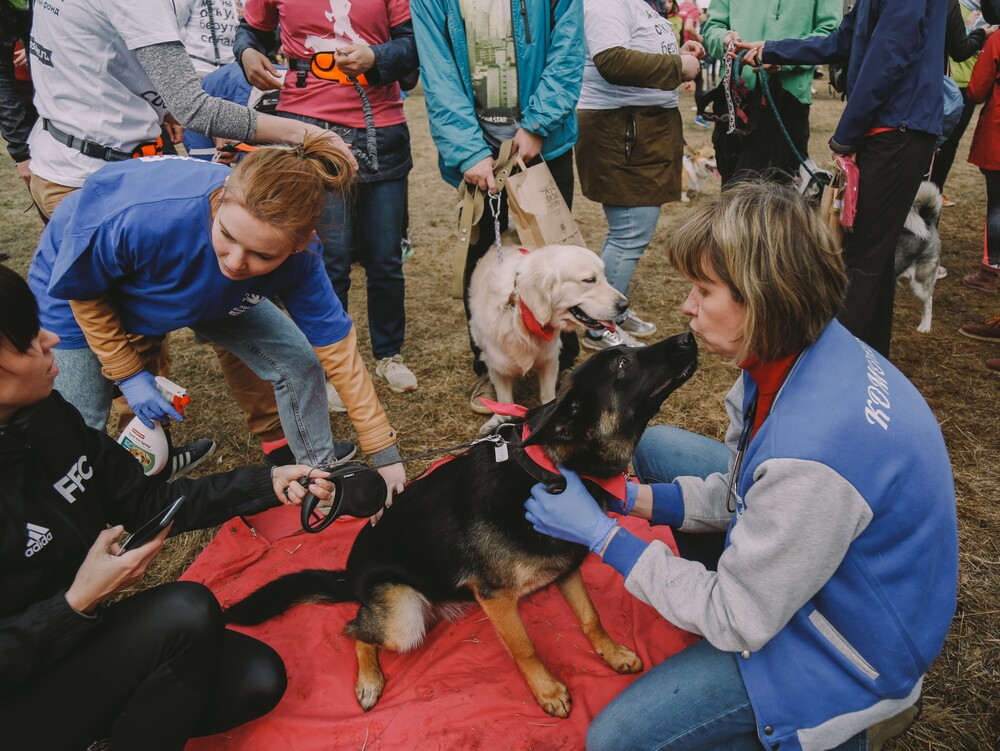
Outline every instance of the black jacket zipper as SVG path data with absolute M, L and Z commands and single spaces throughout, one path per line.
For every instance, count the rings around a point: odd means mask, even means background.
M 531 35 L 526 4 L 526 0 L 520 0 L 521 13 L 524 25 L 527 44 L 531 45 Z

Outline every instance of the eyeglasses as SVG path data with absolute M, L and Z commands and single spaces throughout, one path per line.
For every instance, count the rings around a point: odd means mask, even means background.
M 757 408 L 758 399 L 756 394 L 743 413 L 743 427 L 737 447 L 737 452 L 728 487 L 726 504 L 727 512 L 733 513 L 737 510 L 734 502 L 736 497 L 736 487 L 744 456 L 752 434 Z

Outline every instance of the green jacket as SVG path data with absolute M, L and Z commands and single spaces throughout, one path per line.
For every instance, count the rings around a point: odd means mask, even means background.
M 842 18 L 842 0 L 711 0 L 706 23 L 701 28 L 707 52 L 722 61 L 725 53 L 724 37 L 734 29 L 745 42 L 792 38 L 801 39 L 813 36 L 825 37 L 838 28 Z M 777 75 L 784 89 L 806 105 L 811 103 L 812 74 L 813 66 L 787 66 Z M 756 76 L 748 75 L 746 79 L 750 88 L 756 87 Z

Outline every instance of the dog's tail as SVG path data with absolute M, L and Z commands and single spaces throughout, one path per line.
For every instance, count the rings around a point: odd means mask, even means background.
M 927 240 L 930 236 L 930 228 L 938 225 L 942 207 L 942 196 L 939 188 L 933 183 L 929 181 L 923 181 L 920 186 L 904 225 L 905 229 L 923 240 Z
M 341 570 L 310 569 L 281 577 L 265 585 L 234 605 L 226 609 L 223 614 L 226 623 L 249 625 L 258 624 L 282 612 L 295 605 L 310 602 L 340 603 L 356 601 L 347 582 L 345 571 Z

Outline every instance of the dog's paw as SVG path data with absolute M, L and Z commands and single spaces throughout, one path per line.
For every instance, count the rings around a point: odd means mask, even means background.
M 568 690 L 565 685 L 553 679 L 544 689 L 536 692 L 536 700 L 545 712 L 553 716 L 564 719 L 568 718 L 572 707 L 572 702 Z
M 360 675 L 356 687 L 356 696 L 359 704 L 364 711 L 369 711 L 376 705 L 385 687 L 385 678 L 380 674 L 376 677 L 372 676 L 367 678 Z
M 931 332 L 931 323 L 922 323 L 916 328 L 917 332 L 924 334 Z
M 606 664 L 618 673 L 623 674 L 631 674 L 643 671 L 643 664 L 641 659 L 638 655 L 628 648 L 622 645 L 614 644 L 614 649 L 610 650 L 606 653 L 599 653 Z

